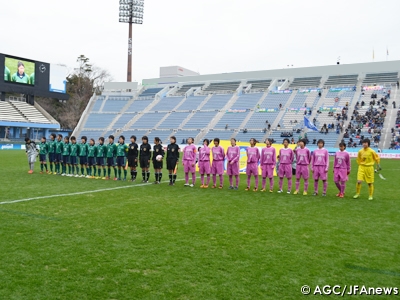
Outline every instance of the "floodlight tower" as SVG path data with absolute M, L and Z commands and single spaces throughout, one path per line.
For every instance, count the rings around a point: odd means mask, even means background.
M 127 77 L 127 81 L 131 83 L 132 77 L 132 24 L 143 24 L 144 4 L 144 0 L 120 0 L 119 13 L 119 22 L 124 23 L 128 23 L 129 25 L 128 51 L 128 56 Z

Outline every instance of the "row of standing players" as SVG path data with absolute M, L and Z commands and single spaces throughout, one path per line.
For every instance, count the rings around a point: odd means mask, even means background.
M 97 146 L 94 139 L 90 139 L 88 145 L 86 136 L 81 136 L 81 144 L 77 143 L 74 135 L 70 138 L 52 134 L 48 143 L 44 137 L 38 147 L 41 164 L 41 172 L 79 177 L 111 179 L 111 170 L 114 170 L 114 180 L 126 180 L 127 169 L 130 169 L 132 181 L 136 180 L 138 164 L 142 170 L 142 182 L 148 182 L 150 175 L 149 167 L 152 160 L 155 172 L 155 183 L 159 184 L 162 178 L 163 160 L 165 152 L 159 138 L 155 138 L 152 152 L 147 136 L 143 136 L 140 148 L 136 143 L 136 136 L 131 136 L 129 145 L 125 144 L 125 136 L 120 136 L 117 145 L 114 141 L 114 136 L 110 135 L 108 144 L 104 145 L 104 138 L 100 137 Z M 279 180 L 279 193 L 283 193 L 283 182 L 286 177 L 289 184 L 287 194 L 291 194 L 292 184 L 292 176 L 296 177 L 294 194 L 299 194 L 300 180 L 303 177 L 304 185 L 303 195 L 308 195 L 309 176 L 309 168 L 310 164 L 314 182 L 314 195 L 318 195 L 318 181 L 323 181 L 323 196 L 326 196 L 329 165 L 329 156 L 322 139 L 317 142 L 318 148 L 312 152 L 306 147 L 306 140 L 300 140 L 294 150 L 289 147 L 290 139 L 283 139 L 283 146 L 277 155 L 270 139 L 266 139 L 266 147 L 262 148 L 261 153 L 256 146 L 256 140 L 252 138 L 246 150 L 247 158 L 246 172 L 247 178 L 247 185 L 246 190 L 250 190 L 251 177 L 254 176 L 255 184 L 253 191 L 258 191 L 259 182 L 258 168 L 260 164 L 262 172 L 262 191 L 266 191 L 267 177 L 269 181 L 269 191 L 273 192 L 275 167 Z M 196 148 L 193 138 L 188 138 L 188 144 L 183 150 L 182 163 L 184 167 L 185 179 L 185 186 L 193 187 L 196 182 L 196 164 L 198 164 L 201 181 L 201 188 L 208 188 L 212 177 L 213 183 L 212 188 L 217 188 L 217 176 L 219 176 L 219 188 L 222 189 L 224 184 L 224 162 L 227 158 L 227 174 L 229 178 L 229 189 L 238 189 L 239 183 L 239 171 L 240 149 L 236 144 L 236 140 L 231 138 L 231 145 L 226 152 L 219 144 L 219 138 L 213 139 L 214 147 L 209 148 L 210 140 L 204 139 L 202 147 Z M 334 167 L 334 181 L 339 191 L 337 197 L 344 197 L 346 184 L 351 168 L 350 158 L 345 144 L 341 143 L 339 151 L 335 154 Z M 172 136 L 166 150 L 166 159 L 170 185 L 174 185 L 176 180 L 176 172 L 181 150 L 176 143 L 176 138 Z M 366 181 L 371 188 L 372 183 L 369 172 L 358 170 L 357 195 L 362 181 Z M 48 154 L 51 170 L 47 169 L 46 153 Z M 357 161 L 362 166 L 362 160 L 359 154 L 363 155 L 360 150 Z M 364 150 L 369 149 L 369 142 L 366 138 Z M 375 153 L 372 162 L 379 162 L 379 158 Z M 189 185 L 189 172 L 192 176 L 192 183 Z M 213 160 L 210 164 L 211 153 Z M 235 186 L 232 182 L 235 177 Z M 78 157 L 80 168 L 79 174 Z M 370 190 L 370 199 L 372 194 Z

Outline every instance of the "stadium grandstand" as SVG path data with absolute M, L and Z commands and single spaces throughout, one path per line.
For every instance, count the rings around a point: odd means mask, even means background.
M 197 144 L 205 138 L 236 139 L 240 141 L 248 141 L 252 136 L 261 142 L 270 137 L 280 143 L 283 137 L 288 137 L 296 142 L 299 137 L 307 137 L 311 146 L 320 138 L 324 138 L 327 147 L 337 147 L 342 140 L 352 147 L 361 147 L 359 142 L 362 137 L 372 138 L 375 146 L 383 149 L 394 148 L 396 139 L 396 123 L 399 119 L 397 109 L 400 102 L 399 82 L 400 61 L 368 63 L 274 70 L 163 78 L 145 79 L 135 91 L 109 91 L 106 85 L 102 95 L 93 95 L 73 134 L 77 136 L 85 135 L 91 137 L 114 135 L 136 135 L 139 140 L 142 135 L 148 135 L 151 140 L 158 135 L 165 144 L 171 135 L 176 135 L 178 143 L 184 143 L 188 137 L 194 137 Z M 304 127 L 304 116 L 316 125 L 319 131 L 312 131 Z

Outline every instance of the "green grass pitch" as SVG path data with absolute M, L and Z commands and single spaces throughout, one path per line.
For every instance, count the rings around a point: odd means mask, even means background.
M 400 160 L 381 160 L 385 181 L 375 176 L 375 201 L 367 201 L 367 186 L 363 186 L 360 200 L 354 200 L 356 166 L 354 161 L 346 196 L 343 200 L 335 197 L 336 191 L 330 171 L 328 197 L 279 194 L 275 193 L 246 192 L 244 175 L 239 191 L 190 188 L 184 188 L 181 180 L 172 188 L 165 183 L 157 185 L 75 178 L 39 174 L 39 163 L 32 175 L 27 174 L 28 165 L 23 151 L 1 151 L 0 156 L 0 246 L 1 252 L 0 275 L 0 299 L 259 299 L 297 299 L 304 298 L 300 291 L 301 285 L 365 285 L 371 287 L 400 286 L 400 257 L 399 180 Z M 67 194 L 76 192 L 89 193 L 43 198 L 25 202 L 5 203 L 13 200 Z M 132 186 L 128 188 L 89 192 L 95 190 L 123 187 Z M 183 179 L 181 167 L 178 179 Z M 164 180 L 168 179 L 164 170 Z M 310 183 L 309 195 L 313 187 Z

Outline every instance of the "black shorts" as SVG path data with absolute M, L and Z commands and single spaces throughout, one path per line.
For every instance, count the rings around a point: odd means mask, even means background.
M 47 161 L 46 156 L 46 154 L 39 154 L 40 163 L 41 162 L 46 162 Z
M 150 167 L 149 163 L 150 157 L 141 157 L 140 160 L 140 168 L 148 168 Z
M 162 169 L 163 167 L 163 161 L 161 161 L 153 160 L 153 163 L 154 169 Z
M 292 175 L 296 175 L 296 169 L 294 168 L 292 168 Z
M 80 156 L 79 159 L 80 164 L 83 165 L 87 165 L 87 156 Z
M 175 170 L 175 168 L 177 164 L 177 160 L 175 159 L 167 159 L 167 169 L 170 170 Z
M 120 167 L 125 167 L 125 157 L 123 156 L 118 156 L 117 159 L 117 166 Z
M 63 155 L 62 158 L 63 163 L 65 164 L 69 164 L 70 162 L 70 155 Z
M 88 157 L 88 166 L 92 166 L 96 165 L 96 162 L 95 157 Z
M 77 156 L 70 156 L 70 164 L 73 165 L 77 165 Z
M 100 166 L 104 166 L 104 157 L 97 157 L 96 160 L 97 165 Z
M 128 165 L 129 167 L 136 168 L 138 164 L 137 161 L 137 157 L 133 157 L 135 156 L 131 157 L 128 157 Z
M 107 166 L 110 167 L 114 167 L 115 165 L 115 161 L 114 157 L 108 157 L 107 160 Z
M 56 153 L 55 155 L 54 162 L 58 162 L 56 163 L 62 162 L 62 154 L 60 153 Z
M 55 153 L 50 153 L 48 154 L 49 156 L 49 162 L 52 163 L 54 162 L 55 158 Z

